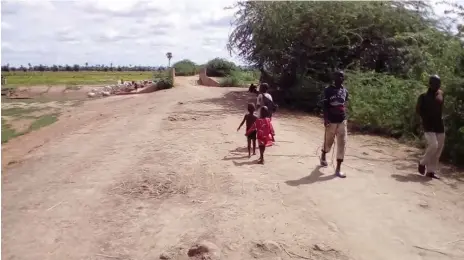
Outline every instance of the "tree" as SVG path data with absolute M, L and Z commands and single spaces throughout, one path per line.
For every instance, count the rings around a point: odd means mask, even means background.
M 166 55 L 166 56 L 168 60 L 168 67 L 170 67 L 170 63 L 173 56 L 171 52 L 167 52 Z
M 185 59 L 180 61 L 179 61 L 174 64 L 173 65 L 173 66 L 175 69 L 176 76 L 188 76 L 195 75 L 197 72 L 197 65 L 193 62 L 191 60 Z

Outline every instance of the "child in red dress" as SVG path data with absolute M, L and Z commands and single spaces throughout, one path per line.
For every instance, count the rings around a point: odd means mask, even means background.
M 275 134 L 270 118 L 268 117 L 269 111 L 268 113 L 268 108 L 265 106 L 261 108 L 261 113 L 260 118 L 256 120 L 256 121 L 247 131 L 246 136 L 254 131 L 257 131 L 257 136 L 260 153 L 260 157 L 257 163 L 264 164 L 264 153 L 266 145 L 274 139 Z

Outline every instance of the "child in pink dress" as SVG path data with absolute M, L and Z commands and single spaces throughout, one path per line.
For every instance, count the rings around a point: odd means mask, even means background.
M 270 143 L 272 143 L 275 134 L 270 118 L 268 118 L 268 108 L 265 106 L 261 108 L 261 117 L 255 121 L 255 122 L 247 131 L 246 135 L 248 135 L 254 131 L 257 131 L 257 136 L 260 153 L 260 157 L 257 163 L 264 164 L 264 155 L 265 147 Z

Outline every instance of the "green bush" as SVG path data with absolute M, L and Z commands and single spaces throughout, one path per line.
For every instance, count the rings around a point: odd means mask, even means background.
M 413 80 L 405 80 L 389 75 L 371 72 L 352 72 L 347 74 L 347 80 L 346 84 L 350 95 L 349 108 L 350 121 L 355 124 L 361 126 L 361 130 L 364 130 L 398 137 L 417 134 L 419 123 L 415 114 L 415 106 L 418 95 L 427 89 L 421 82 Z
M 445 96 L 445 110 L 446 140 L 443 156 L 449 159 L 459 165 L 464 165 L 464 79 L 460 78 L 460 79 L 451 79 L 444 88 Z
M 173 87 L 174 86 L 173 82 L 174 82 L 171 71 L 170 70 L 166 70 L 159 73 L 156 73 L 154 78 L 154 82 L 156 85 L 158 90 L 167 89 L 169 89 Z
M 176 76 L 191 76 L 196 74 L 199 72 L 198 67 L 195 63 L 190 60 L 186 59 L 182 60 L 173 64 L 174 69 L 175 67 L 175 72 Z
M 156 82 L 157 90 L 168 89 L 172 88 L 173 87 L 173 83 L 172 79 L 168 78 L 163 78 L 165 79 L 160 79 L 160 80 Z
M 222 79 L 219 83 L 221 87 L 246 87 L 251 84 L 258 84 L 259 80 L 259 76 L 260 75 L 255 72 L 245 71 L 232 71 L 231 74 Z
M 231 75 L 233 71 L 235 71 L 238 69 L 236 65 L 232 62 L 230 62 L 224 59 L 219 58 L 215 58 L 215 59 L 209 61 L 206 65 L 206 72 L 207 76 L 214 77 L 225 77 Z
M 241 82 L 238 76 L 231 75 L 222 79 L 219 83 L 220 86 L 223 87 L 237 87 L 241 86 Z

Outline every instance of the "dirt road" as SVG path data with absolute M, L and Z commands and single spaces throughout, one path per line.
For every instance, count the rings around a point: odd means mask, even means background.
M 58 123 L 14 140 L 3 147 L 3 159 L 7 163 L 2 174 L 2 259 L 161 259 L 202 259 L 199 254 L 188 258 L 187 251 L 196 243 L 204 240 L 214 244 L 208 246 L 211 259 L 356 259 L 367 260 L 464 259 L 464 223 L 463 180 L 453 176 L 437 182 L 422 178 L 415 173 L 417 151 L 382 138 L 350 134 L 345 167 L 346 179 L 334 178 L 332 166 L 319 169 L 317 154 L 323 132 L 319 119 L 307 116 L 292 116 L 278 112 L 274 121 L 277 144 L 267 150 L 266 165 L 258 165 L 246 156 L 244 131 L 235 131 L 242 118 L 247 100 L 254 97 L 240 89 L 210 88 L 190 85 L 192 78 L 179 78 L 177 88 L 150 94 L 107 98 L 89 102 L 63 115 Z

